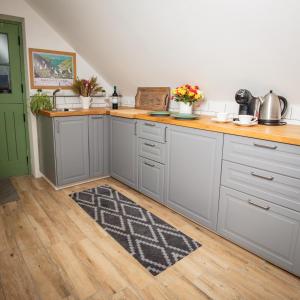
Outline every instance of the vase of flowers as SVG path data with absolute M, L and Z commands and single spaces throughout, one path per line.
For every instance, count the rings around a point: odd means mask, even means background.
M 180 86 L 175 89 L 172 91 L 173 95 L 173 99 L 177 102 L 179 102 L 179 113 L 186 114 L 192 114 L 192 104 L 203 99 L 204 97 L 203 93 L 199 88 L 198 86 L 194 86 L 187 84 L 184 85 Z
M 75 94 L 79 94 L 81 100 L 82 108 L 85 109 L 89 109 L 89 108 L 91 104 L 91 97 L 102 91 L 102 87 L 97 83 L 97 77 L 92 76 L 89 80 L 77 78 L 74 82 L 72 86 L 72 90 Z

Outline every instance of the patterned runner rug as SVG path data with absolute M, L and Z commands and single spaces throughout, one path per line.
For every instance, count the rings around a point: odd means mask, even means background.
M 146 268 L 155 276 L 201 246 L 200 244 L 140 206 L 109 186 L 100 186 L 98 187 L 74 193 L 70 195 L 81 207 L 103 228 Z

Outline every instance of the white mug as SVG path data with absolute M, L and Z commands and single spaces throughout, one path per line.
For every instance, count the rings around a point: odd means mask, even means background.
M 257 117 L 256 119 L 253 115 L 239 115 L 238 118 L 240 123 L 243 124 L 249 124 L 255 121 L 257 121 Z
M 229 115 L 231 114 L 224 112 L 218 112 L 220 113 L 216 113 L 216 116 L 217 120 L 221 121 L 225 121 L 229 119 Z

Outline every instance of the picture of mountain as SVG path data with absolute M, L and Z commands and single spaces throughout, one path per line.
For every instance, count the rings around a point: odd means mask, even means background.
M 76 58 L 75 53 L 71 53 L 55 51 L 50 51 L 38 49 L 30 49 L 31 74 L 31 78 L 33 86 L 35 86 L 31 88 L 67 88 L 71 86 L 73 82 L 76 77 Z

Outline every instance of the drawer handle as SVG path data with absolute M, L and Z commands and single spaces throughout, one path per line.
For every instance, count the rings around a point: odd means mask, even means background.
M 271 146 L 260 144 L 254 143 L 253 145 L 257 147 L 265 148 L 273 150 L 277 149 L 277 146 Z
M 155 147 L 155 145 L 154 144 L 146 143 L 145 141 L 144 145 L 151 147 Z
M 252 176 L 260 178 L 271 181 L 274 180 L 274 177 L 270 176 L 268 176 L 270 177 L 261 175 L 254 173 L 256 172 L 251 172 L 251 174 Z
M 144 164 L 150 167 L 155 167 L 155 165 L 145 162 L 144 163 Z
M 103 119 L 103 116 L 93 116 L 92 119 Z
M 155 127 L 156 125 L 152 123 L 144 123 L 145 126 Z
M 263 209 L 265 210 L 269 210 L 270 208 L 270 206 L 266 206 L 260 205 L 256 203 L 255 203 L 251 200 L 249 198 L 248 202 L 249 204 Z

